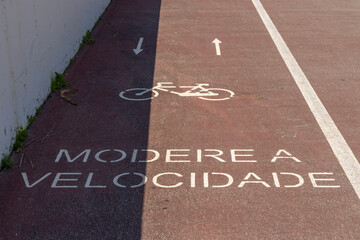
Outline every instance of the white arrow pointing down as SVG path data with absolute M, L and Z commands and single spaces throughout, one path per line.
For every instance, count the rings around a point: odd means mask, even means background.
M 143 41 L 144 38 L 142 37 L 140 37 L 138 44 L 136 49 L 133 49 L 133 50 L 137 56 L 141 51 L 142 53 L 143 49 L 141 49 L 141 48 Z

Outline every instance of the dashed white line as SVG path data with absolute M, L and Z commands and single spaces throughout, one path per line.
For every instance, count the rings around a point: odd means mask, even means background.
M 360 165 L 358 161 L 344 138 L 340 132 L 329 114 L 314 90 L 306 76 L 302 70 L 283 39 L 259 0 L 252 0 L 255 7 L 269 33 L 277 48 L 286 65 L 295 81 L 303 96 L 326 138 L 345 173 L 356 193 L 360 200 Z

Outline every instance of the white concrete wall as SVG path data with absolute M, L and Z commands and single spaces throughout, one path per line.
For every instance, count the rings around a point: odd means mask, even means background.
M 26 126 L 27 116 L 35 114 L 35 109 L 41 105 L 50 92 L 50 78 L 54 72 L 63 72 L 70 58 L 74 56 L 87 29 L 91 29 L 98 18 L 104 11 L 111 0 L 0 0 L 0 160 L 2 153 L 9 153 L 17 128 L 21 125 Z

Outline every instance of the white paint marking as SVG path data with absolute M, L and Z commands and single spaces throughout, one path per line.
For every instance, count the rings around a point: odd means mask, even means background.
M 147 178 L 144 174 L 138 173 L 133 173 L 133 174 L 141 177 L 142 178 L 142 182 L 139 184 L 130 186 L 130 188 L 135 188 L 140 187 L 146 184 L 147 180 Z
M 300 175 L 295 173 L 284 172 L 280 172 L 280 175 L 288 175 L 296 177 L 298 179 L 298 183 L 294 185 L 284 185 L 284 188 L 297 188 L 303 185 L 305 181 L 304 182 L 304 178 Z M 279 188 L 281 187 L 280 182 L 278 176 L 279 175 L 275 172 L 272 173 L 273 176 L 275 187 Z
M 221 41 L 216 38 L 215 39 L 212 43 L 214 43 L 215 44 L 216 52 L 217 55 L 221 55 L 220 47 L 220 43 L 223 43 Z
M 338 185 L 333 186 L 325 185 L 318 185 L 317 181 L 335 181 L 335 179 L 324 178 L 320 179 L 321 178 L 315 178 L 314 174 L 315 175 L 333 175 L 333 173 L 309 173 L 309 176 L 314 188 L 340 188 L 340 186 Z
M 85 188 L 105 188 L 108 186 L 93 185 L 91 185 L 91 182 L 93 177 L 93 173 L 89 173 L 85 186 Z
M 62 175 L 82 175 L 82 173 L 57 173 L 57 174 L 51 186 L 51 188 L 76 188 L 79 186 L 71 185 L 58 185 L 57 186 L 58 182 L 78 181 L 78 179 L 74 178 L 61 178 Z
M 32 184 L 30 184 L 28 178 L 27 173 L 25 173 L 23 172 L 22 174 L 24 182 L 27 188 L 31 188 L 46 178 L 52 174 L 53 173 L 48 173 L 46 174 L 42 177 L 36 181 Z
M 153 177 L 153 182 L 155 186 L 163 188 L 176 188 L 182 185 L 184 183 L 182 182 L 178 182 L 177 184 L 171 185 L 165 185 L 158 183 L 158 179 L 160 176 L 167 175 L 174 175 L 182 178 L 184 176 L 178 173 L 170 172 L 165 172 L 167 173 L 163 173 L 157 174 L 157 175 Z
M 302 162 L 299 159 L 291 155 L 290 153 L 283 149 L 280 149 L 276 154 L 276 156 L 270 161 L 272 162 L 276 162 L 278 158 L 279 159 L 292 159 L 296 162 Z M 282 153 L 286 155 L 287 156 L 281 156 Z
M 301 92 L 320 127 L 350 182 L 354 189 L 359 199 L 360 199 L 360 165 L 358 161 L 342 135 L 316 93 L 302 70 L 286 44 L 264 8 L 259 0 L 252 0 L 255 7 L 262 20 L 275 44 L 278 50 Z
M 191 173 L 191 186 L 192 188 L 196 187 L 195 177 L 196 177 L 195 173 Z
M 220 185 L 215 185 L 211 187 L 213 188 L 225 188 L 233 184 L 234 180 L 232 176 L 229 174 L 225 173 L 221 173 L 213 172 L 212 175 L 221 175 L 226 177 L 228 181 L 226 184 Z
M 203 172 L 203 178 L 204 188 L 208 188 L 209 186 L 209 173 L 205 172 L 204 174 Z
M 185 92 L 179 92 L 168 90 L 171 89 L 177 88 L 172 82 L 159 82 L 155 87 L 151 88 L 133 88 L 122 91 L 119 95 L 122 98 L 129 101 L 143 101 L 150 100 L 154 98 L 159 96 L 159 91 L 168 92 L 177 95 L 181 97 L 198 97 L 203 100 L 214 101 L 218 101 L 227 100 L 234 96 L 234 92 L 226 89 L 218 88 L 206 88 L 210 85 L 206 83 L 196 83 L 195 86 L 179 86 L 178 88 L 188 88 Z
M 143 41 L 144 38 L 142 37 L 140 37 L 138 44 L 136 49 L 133 49 L 133 50 L 137 56 L 141 51 L 142 53 L 143 49 L 141 49 L 141 48 Z

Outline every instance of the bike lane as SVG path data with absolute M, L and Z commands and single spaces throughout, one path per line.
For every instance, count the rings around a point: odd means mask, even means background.
M 149 149 L 156 149 L 165 156 L 147 164 L 146 172 L 150 182 L 145 187 L 142 237 L 146 239 L 343 239 L 359 239 L 359 200 L 320 128 L 293 79 L 251 1 L 182 1 L 178 2 L 162 2 L 154 83 L 170 81 L 179 86 L 209 83 L 211 87 L 228 89 L 235 93 L 235 97 L 227 101 L 212 102 L 194 98 L 188 98 L 162 92 L 152 101 L 149 132 Z M 216 37 L 221 41 L 221 55 L 216 55 L 215 46 L 211 43 Z M 285 18 L 295 21 L 289 13 Z M 300 7 L 303 3 L 296 2 Z M 355 126 L 349 127 L 356 131 Z M 271 6 L 276 5 L 267 1 Z
M 323 239 L 328 238 L 359 239 L 359 201 L 330 147 L 274 45 L 251 1 L 114 1 L 93 34 L 96 44 L 83 50 L 74 65 L 70 68 L 67 79 L 80 92 L 74 99 L 79 105 L 76 109 L 55 95 L 46 103 L 42 112 L 30 130 L 29 139 L 37 140 L 23 149 L 29 157 L 21 166 L 1 175 L 1 199 L 2 225 L 0 239 L 231 239 Z M 128 101 L 119 97 L 120 92 L 134 88 L 149 88 L 161 82 L 172 82 L 174 86 L 194 86 L 198 83 L 208 83 L 210 88 L 228 89 L 236 94 L 231 99 L 223 101 L 208 101 L 194 97 L 184 97 L 159 90 L 159 96 L 150 101 Z M 139 42 L 143 37 L 143 51 L 135 56 L 133 50 Z M 220 40 L 221 55 L 217 55 L 215 46 L 212 42 L 216 37 Z M 41 141 L 53 127 L 55 135 Z M 14 156 L 15 164 L 20 163 L 21 153 Z M 177 87 L 174 91 L 181 92 L 186 90 Z

